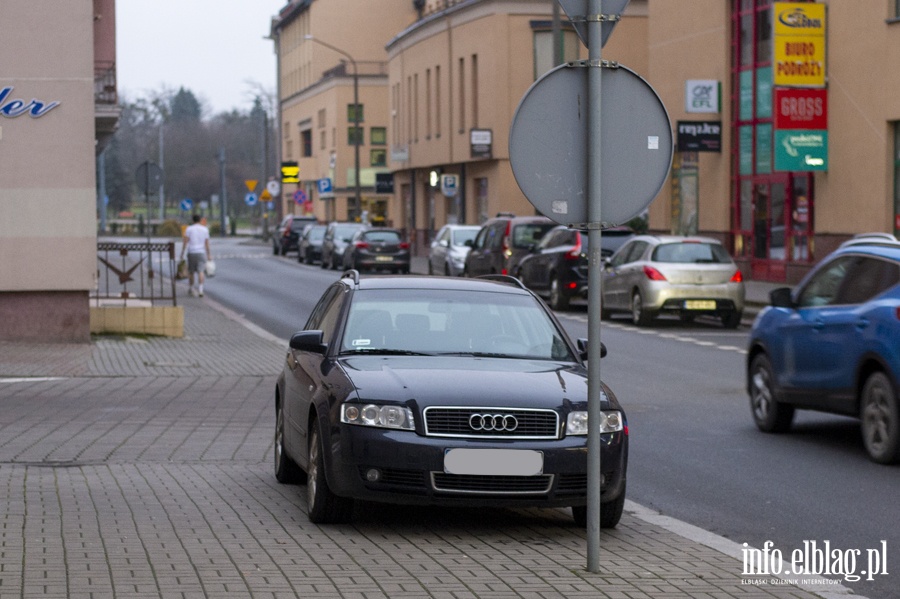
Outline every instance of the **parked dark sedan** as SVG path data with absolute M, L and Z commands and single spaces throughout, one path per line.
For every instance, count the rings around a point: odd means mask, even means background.
M 409 243 L 404 240 L 402 232 L 396 229 L 378 228 L 357 231 L 346 247 L 342 259 L 343 269 L 355 269 L 360 271 L 381 269 L 399 273 L 409 274 L 410 268 L 410 256 Z
M 368 228 L 367 224 L 352 222 L 340 222 L 336 221 L 329 224 L 324 236 L 322 244 L 321 268 L 326 269 L 338 269 L 342 264 L 344 250 L 356 232 Z
M 322 246 L 327 225 L 322 224 L 308 225 L 304 230 L 298 243 L 298 261 L 308 264 L 313 264 L 322 260 Z
M 279 482 L 306 482 L 309 520 L 319 523 L 348 521 L 354 500 L 454 506 L 571 507 L 575 521 L 584 527 L 587 516 L 587 377 L 584 339 L 575 347 L 553 315 L 535 295 L 510 277 L 506 281 L 441 277 L 361 277 L 353 270 L 327 289 L 301 331 L 293 335 L 275 390 L 275 475 Z M 615 527 L 621 517 L 625 497 L 628 442 L 626 417 L 613 393 L 603 386 L 599 425 L 601 432 L 601 527 Z
M 285 256 L 289 251 L 297 251 L 300 234 L 306 226 L 318 222 L 314 216 L 289 215 L 285 217 L 273 236 L 273 254 Z
M 555 310 L 565 310 L 573 298 L 586 298 L 588 287 L 588 234 L 563 226 L 559 226 L 547 232 L 538 244 L 520 261 L 515 274 L 527 287 L 547 298 L 551 307 Z

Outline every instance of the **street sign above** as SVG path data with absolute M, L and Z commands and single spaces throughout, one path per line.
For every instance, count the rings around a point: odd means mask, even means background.
M 575 225 L 588 223 L 588 165 L 585 158 L 588 146 L 588 128 L 585 108 L 588 104 L 588 67 L 562 65 L 550 71 L 535 82 L 522 98 L 512 121 L 509 145 L 510 162 L 516 181 L 526 197 L 537 210 L 560 224 Z M 666 180 L 673 156 L 673 133 L 666 109 L 652 87 L 642 78 L 626 67 L 602 68 L 601 122 L 602 126 L 602 161 L 600 177 L 602 203 L 601 222 L 611 225 L 624 223 L 643 212 L 657 195 Z
M 258 180 L 253 180 L 247 179 L 249 180 L 245 180 L 245 184 L 249 192 L 254 192 L 256 187 L 258 183 Z
M 245 204 L 252 207 L 256 205 L 258 201 L 257 195 L 253 193 L 247 193 L 245 196 Z
M 192 200 L 188 198 L 186 198 L 181 200 L 180 205 L 181 210 L 186 212 L 192 210 L 193 204 Z
M 589 44 L 586 18 L 588 10 L 588 0 L 558 0 L 559 4 L 569 18 L 579 38 L 587 48 Z M 602 7 L 605 15 L 615 17 L 614 19 L 602 21 L 601 46 L 605 45 L 619 19 L 618 18 L 624 10 L 629 0 L 603 0 Z

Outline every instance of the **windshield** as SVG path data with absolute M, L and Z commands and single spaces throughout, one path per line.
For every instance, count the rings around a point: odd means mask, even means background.
M 354 295 L 340 348 L 341 354 L 376 353 L 386 354 L 399 353 L 434 355 L 465 355 L 520 358 L 561 361 L 576 361 L 561 333 L 538 302 L 530 295 L 462 290 L 439 290 L 419 289 L 387 290 L 358 290 Z
M 513 227 L 512 244 L 514 248 L 527 248 L 541 240 L 545 233 L 556 226 L 555 222 L 546 224 L 521 224 Z
M 660 244 L 653 252 L 651 260 L 655 262 L 674 263 L 719 263 L 726 264 L 731 262 L 731 258 L 725 249 L 719 244 L 699 242 L 683 242 L 679 243 Z

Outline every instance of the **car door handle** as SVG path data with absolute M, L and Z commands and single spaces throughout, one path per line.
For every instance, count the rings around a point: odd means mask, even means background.
M 824 327 L 824 321 L 820 318 L 816 318 L 813 325 L 813 329 L 817 331 L 822 330 Z
M 867 318 L 861 318 L 857 321 L 856 328 L 858 330 L 863 330 L 867 328 L 869 324 L 869 319 Z

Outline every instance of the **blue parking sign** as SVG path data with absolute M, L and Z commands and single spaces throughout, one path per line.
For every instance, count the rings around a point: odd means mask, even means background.
M 317 180 L 318 190 L 319 194 L 329 194 L 333 193 L 333 189 L 332 180 L 329 178 L 322 178 Z

